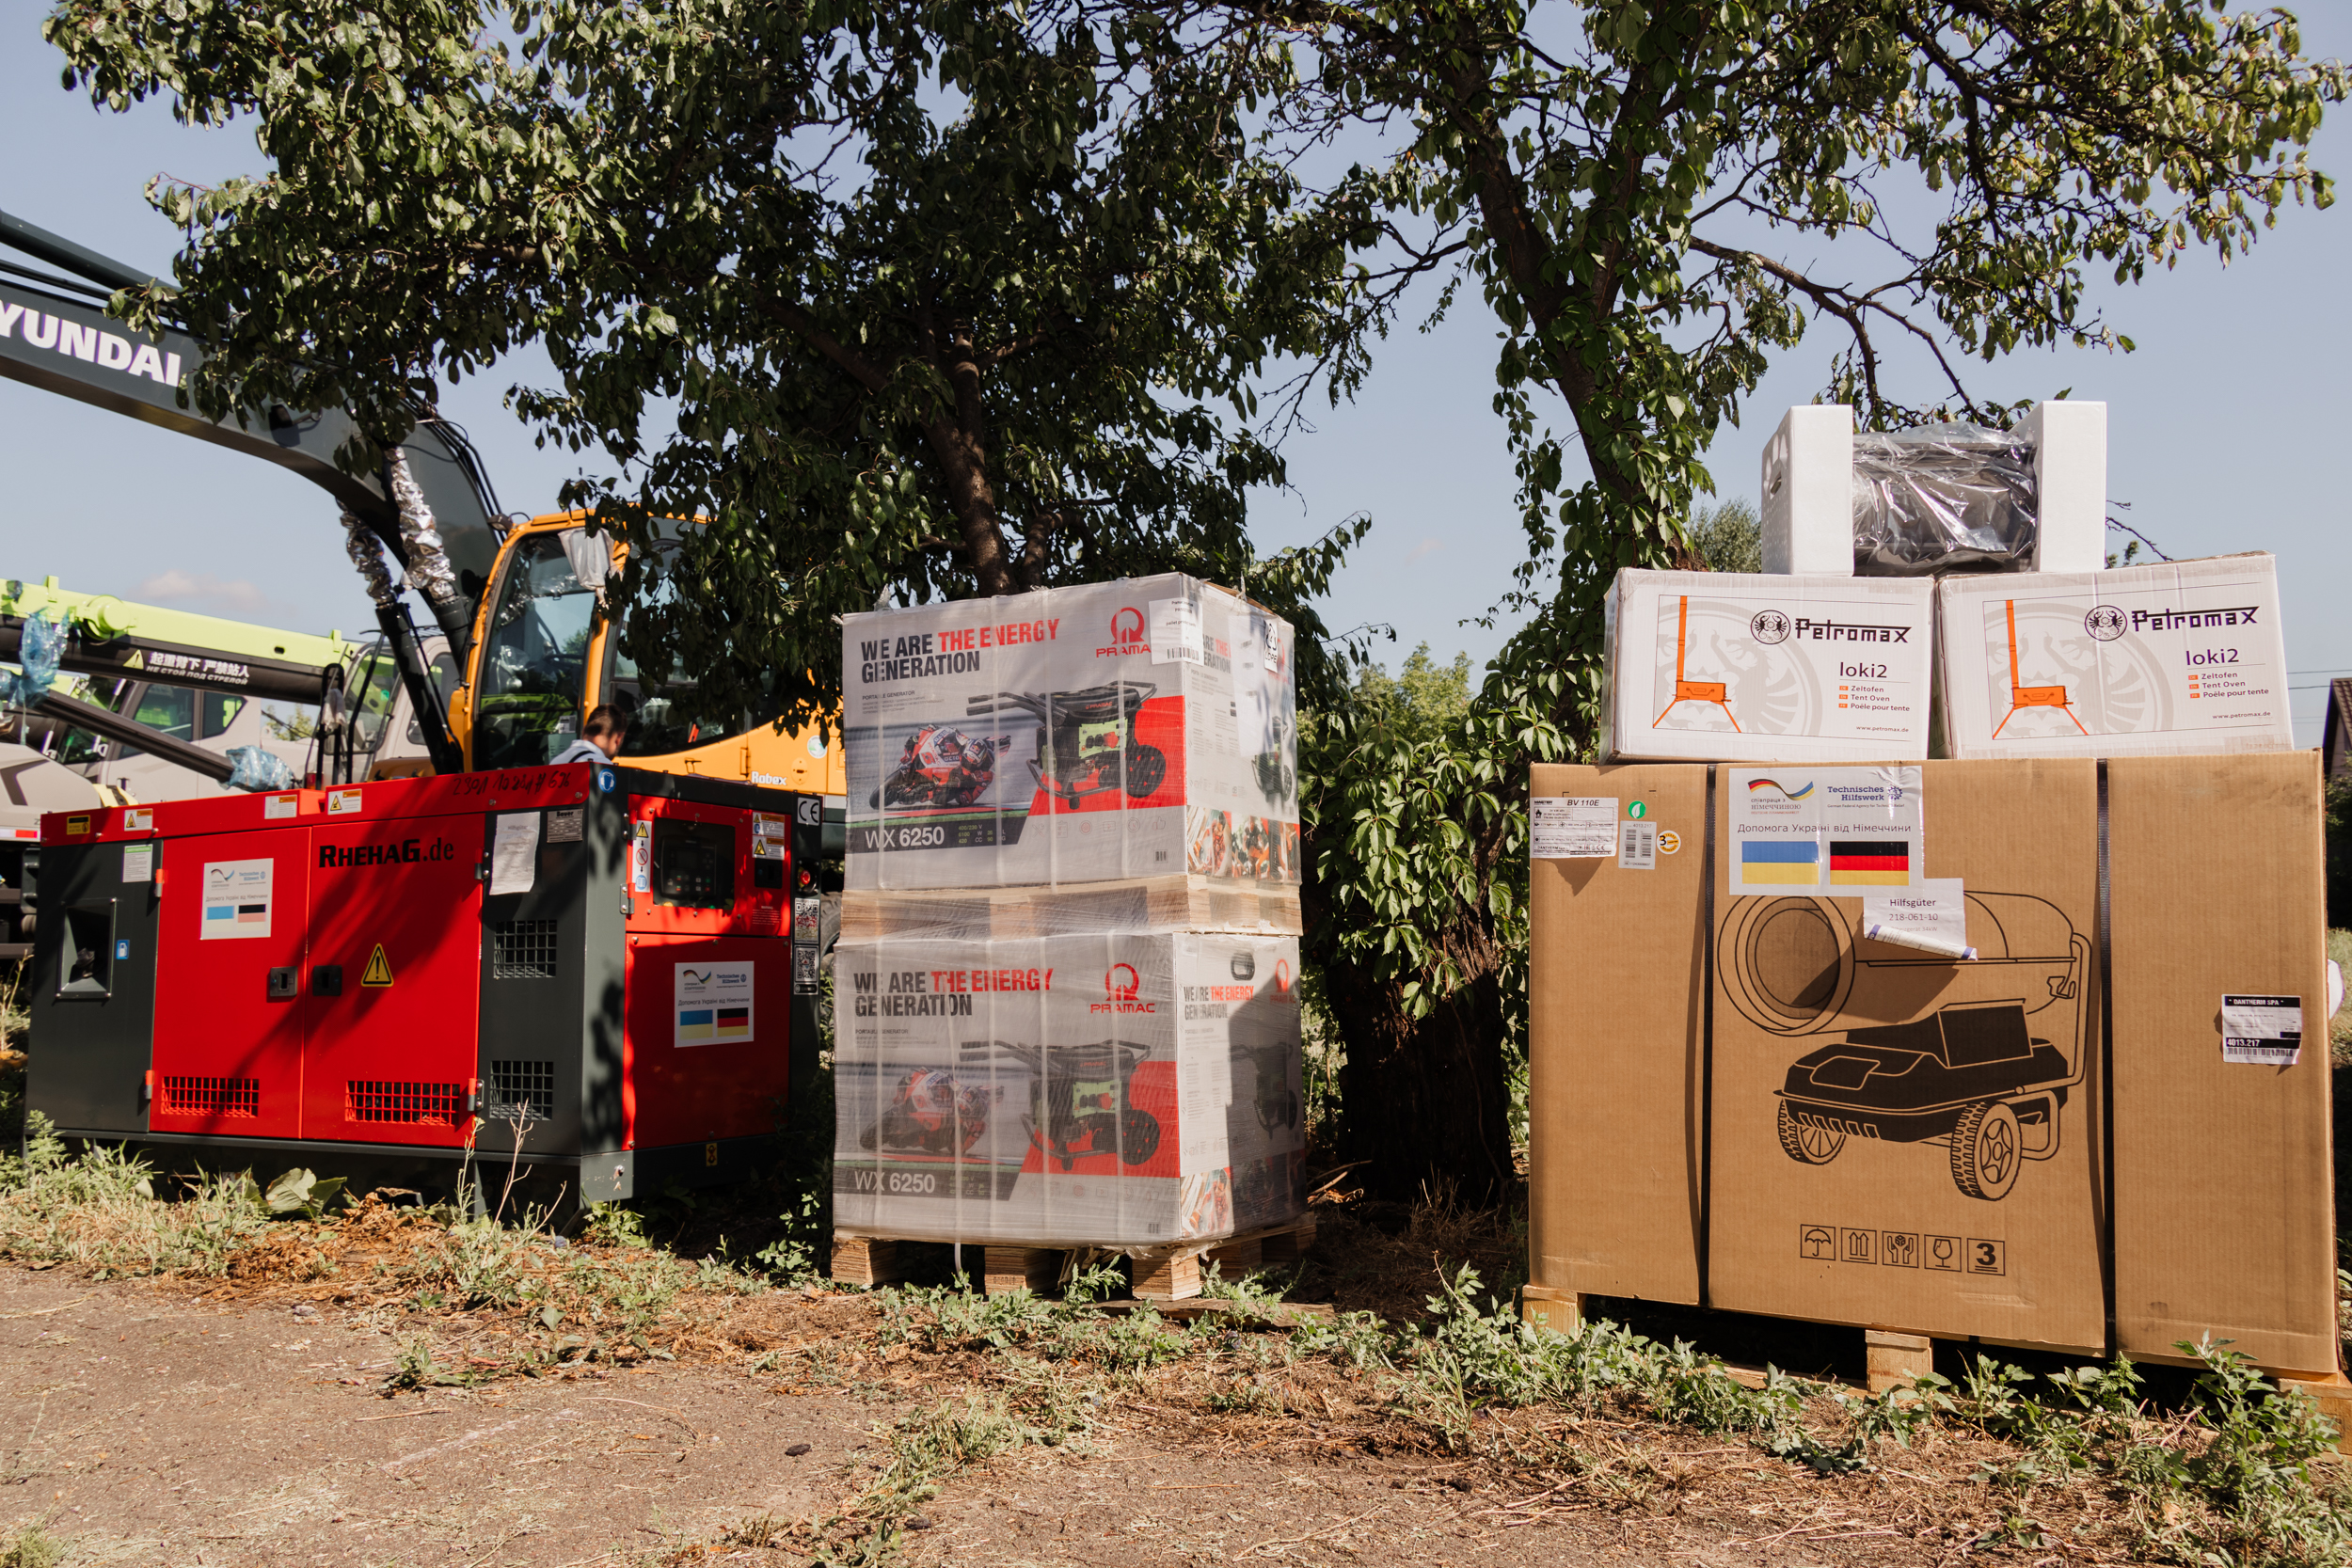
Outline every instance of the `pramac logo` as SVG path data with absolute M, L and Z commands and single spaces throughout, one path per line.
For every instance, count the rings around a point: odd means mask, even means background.
M 1138 1001 L 1140 986 L 1138 972 L 1128 963 L 1115 963 L 1104 974 L 1105 1002 L 1090 1005 L 1089 1010 L 1095 1012 L 1152 1014 L 1156 1012 L 1156 1003 Z
M 1146 617 L 1141 610 L 1129 606 L 1118 610 L 1111 618 L 1109 628 L 1109 645 L 1097 649 L 1097 657 L 1115 657 L 1149 651 Z
M 1292 988 L 1291 973 L 1286 959 L 1278 959 L 1274 975 L 1274 988 L 1278 996 L 1286 998 L 1290 995 Z

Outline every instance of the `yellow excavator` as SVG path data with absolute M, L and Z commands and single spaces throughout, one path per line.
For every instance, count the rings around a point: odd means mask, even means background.
M 179 403 L 179 387 L 205 355 L 197 341 L 173 331 L 139 336 L 104 312 L 112 291 L 146 287 L 146 275 L 0 212 L 0 375 L 253 455 L 302 474 L 334 496 L 342 509 L 346 548 L 373 598 L 381 639 L 322 684 L 318 782 L 538 766 L 568 745 L 595 707 L 612 705 L 630 719 L 622 754 L 633 766 L 839 797 L 846 791 L 839 747 L 814 729 L 780 733 L 771 718 L 749 713 L 720 721 L 693 712 L 691 671 L 641 671 L 619 648 L 624 615 L 610 595 L 627 559 L 624 547 L 576 513 L 508 517 L 462 430 L 422 408 L 411 436 L 371 473 L 347 474 L 333 458 L 358 437 L 351 420 L 336 409 L 311 415 L 278 407 L 246 409 L 216 420 Z M 25 614 L 45 611 L 26 603 L 13 618 L 0 613 L 0 658 L 10 657 Z M 413 722 L 419 755 L 378 754 L 386 729 L 404 736 Z M 404 595 L 422 598 L 433 625 L 420 628 Z M 90 719 L 63 711 L 65 697 L 41 697 L 68 723 Z

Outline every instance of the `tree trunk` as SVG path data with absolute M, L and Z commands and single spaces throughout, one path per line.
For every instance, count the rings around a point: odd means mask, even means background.
M 1320 954 L 1325 996 L 1344 1048 L 1337 1154 L 1342 1162 L 1367 1161 L 1351 1179 L 1375 1196 L 1409 1203 L 1430 1191 L 1451 1190 L 1461 1201 L 1482 1206 L 1501 1201 L 1515 1185 L 1503 1056 L 1503 1006 L 1498 978 L 1500 955 L 1486 932 L 1463 922 L 1449 942 L 1470 980 L 1421 1019 L 1408 1016 L 1397 983 L 1378 980 L 1325 947 Z M 1310 932 L 1319 928 L 1327 911 L 1308 847 L 1301 899 Z

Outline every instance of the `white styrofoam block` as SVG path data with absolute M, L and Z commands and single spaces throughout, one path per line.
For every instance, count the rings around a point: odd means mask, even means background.
M 1937 584 L 1944 744 L 1956 758 L 2084 757 L 2225 753 L 2293 750 L 2275 559 L 2256 553 L 2090 572 L 1947 577 Z
M 1305 1143 L 1296 938 L 1120 932 L 974 942 L 889 939 L 839 943 L 833 958 L 836 990 L 834 1220 L 864 1233 L 917 1239 L 1107 1245 L 1181 1243 L 1278 1224 L 1303 1212 Z
M 1607 598 L 1603 751 L 1613 760 L 1704 760 L 1775 762 L 1920 760 L 1928 755 L 1932 667 L 1933 586 L 1931 579 L 1627 570 L 1619 571 Z
M 1287 623 L 1223 589 L 1175 574 L 848 615 L 842 625 L 849 887 L 858 890 L 1057 884 L 1184 873 L 1295 883 L 1299 845 L 1294 639 Z
M 1761 543 L 1764 571 L 1772 575 L 1847 577 L 1853 575 L 1852 502 L 1853 423 L 1850 406 L 1812 404 L 1792 406 L 1764 448 L 1761 465 Z
M 2107 410 L 2105 402 L 2060 401 L 2037 404 L 2019 423 L 2016 433 L 2034 446 L 2038 501 L 2038 537 L 2035 569 L 2042 572 L 2086 573 L 2106 567 L 2107 447 Z

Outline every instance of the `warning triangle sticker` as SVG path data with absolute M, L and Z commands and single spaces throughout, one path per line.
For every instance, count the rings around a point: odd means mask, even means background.
M 361 977 L 361 984 L 366 987 L 390 987 L 394 982 L 394 977 L 383 945 L 379 942 L 374 948 Z

